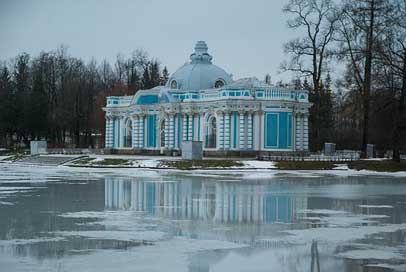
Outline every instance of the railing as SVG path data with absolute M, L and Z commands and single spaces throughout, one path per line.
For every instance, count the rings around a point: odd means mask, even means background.
M 95 151 L 95 149 L 77 148 L 48 148 L 47 151 L 48 154 L 65 154 L 72 155 L 85 154 L 94 153 Z
M 111 107 L 112 106 L 118 106 L 129 105 L 131 102 L 133 98 L 133 96 L 124 96 L 116 97 L 118 96 L 114 96 L 112 97 L 107 97 L 107 106 Z
M 313 154 L 294 154 L 290 155 L 286 154 L 278 155 L 272 155 L 272 151 L 268 154 L 262 154 L 258 156 L 258 160 L 273 161 L 313 161 L 336 162 L 342 162 L 355 161 L 360 159 L 360 154 L 357 152 L 344 153 L 338 152 L 332 155 L 326 155 L 317 153 Z

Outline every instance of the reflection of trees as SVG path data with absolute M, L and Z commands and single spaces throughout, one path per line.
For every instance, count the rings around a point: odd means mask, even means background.
M 0 240 L 25 239 L 39 239 L 39 242 L 19 243 L 13 241 L 0 247 L 2 254 L 9 254 L 19 256 L 31 256 L 39 259 L 52 258 L 58 258 L 71 253 L 70 250 L 80 249 L 111 248 L 128 246 L 128 244 L 121 243 L 113 241 L 109 244 L 110 241 L 101 241 L 82 239 L 75 239 L 63 241 L 57 240 L 49 240 L 45 239 L 41 242 L 41 237 L 47 237 L 52 231 L 79 230 L 86 227 L 77 225 L 77 220 L 58 216 L 58 214 L 69 212 L 77 212 L 85 210 L 100 211 L 104 210 L 103 199 L 103 184 L 97 182 L 87 183 L 78 183 L 77 185 L 61 182 L 49 182 L 46 188 L 42 187 L 36 188 L 32 186 L 32 190 L 27 191 L 14 194 L 7 199 L 16 205 L 3 206 L 1 210 L 0 231 Z M 92 219 L 81 219 L 82 223 L 92 221 Z

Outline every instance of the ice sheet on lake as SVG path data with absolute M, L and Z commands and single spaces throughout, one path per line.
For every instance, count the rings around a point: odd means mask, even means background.
M 391 205 L 358 205 L 358 207 L 362 208 L 366 208 L 381 209 L 393 209 L 393 206 Z
M 406 264 L 390 264 L 381 263 L 377 264 L 369 264 L 366 266 L 371 267 L 382 268 L 389 269 L 395 271 L 399 271 L 403 272 L 406 271 Z
M 40 243 L 47 242 L 51 242 L 62 241 L 66 239 L 63 237 L 42 237 L 42 238 L 22 239 L 16 239 L 4 240 L 0 240 L 0 247 L 4 247 L 18 245 L 22 245 Z
M 340 210 L 321 209 L 302 209 L 303 210 L 300 210 L 296 213 L 318 214 L 329 215 L 345 214 L 348 212 Z
M 287 243 L 296 244 L 300 244 L 311 243 L 313 240 L 328 243 L 341 243 L 353 240 L 360 239 L 364 238 L 369 235 L 383 233 L 391 233 L 400 230 L 406 230 L 406 223 L 401 224 L 385 224 L 373 226 L 340 227 L 325 227 L 308 229 L 296 230 L 287 230 L 282 232 L 288 235 L 278 240 L 278 241 Z
M 387 260 L 394 260 L 392 259 L 402 260 L 406 258 L 406 256 L 404 256 L 396 251 L 396 249 L 389 248 L 386 248 L 382 249 L 366 249 L 362 250 L 362 249 L 348 251 L 337 254 L 337 256 L 344 258 L 351 259 L 360 259 L 358 260 L 366 259 Z
M 53 234 L 63 236 L 61 237 L 74 236 L 78 236 L 85 237 L 93 239 L 106 239 L 110 240 L 131 241 L 156 241 L 161 240 L 165 238 L 165 233 L 158 231 L 120 231 L 104 230 L 102 231 L 65 231 L 53 232 Z

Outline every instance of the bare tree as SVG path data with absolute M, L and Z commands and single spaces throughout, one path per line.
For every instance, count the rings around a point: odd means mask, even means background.
M 402 131 L 406 130 L 406 115 L 406 60 L 406 0 L 399 0 L 397 1 L 392 1 L 392 12 L 388 16 L 392 27 L 385 32 L 378 49 L 380 59 L 384 66 L 388 67 L 389 73 L 389 78 L 391 79 L 392 101 L 393 108 L 392 115 L 392 138 L 393 160 L 400 161 L 400 147 Z
M 322 76 L 327 73 L 327 62 L 331 54 L 331 46 L 337 29 L 340 16 L 339 10 L 332 0 L 290 0 L 288 4 L 284 7 L 283 11 L 294 17 L 288 21 L 289 28 L 303 30 L 304 35 L 285 44 L 285 51 L 290 57 L 290 61 L 282 64 L 283 71 L 292 71 L 306 77 L 310 76 L 312 80 L 310 88 L 311 94 L 311 100 L 314 104 L 311 110 L 310 120 L 311 136 L 311 145 L 315 148 L 320 148 L 318 115 L 320 110 L 320 93 L 322 90 Z
M 376 45 L 386 28 L 387 24 L 384 15 L 388 13 L 388 8 L 387 1 L 383 0 L 358 0 L 360 1 L 345 0 L 343 5 L 342 14 L 340 18 L 339 39 L 341 43 L 339 47 L 339 55 L 349 61 L 350 65 L 348 66 L 351 70 L 351 74 L 361 97 L 362 123 L 362 146 L 363 156 L 366 156 L 366 147 L 369 141 L 369 126 L 370 104 L 370 98 L 372 83 L 372 69 L 374 58 L 374 52 L 376 52 Z
M 291 0 L 284 8 L 283 11 L 294 16 L 294 18 L 288 21 L 288 27 L 295 29 L 303 29 L 305 34 L 303 37 L 295 39 L 285 44 L 285 52 L 291 56 L 290 62 L 282 65 L 282 69 L 297 72 L 306 76 L 311 76 L 314 90 L 315 92 L 319 91 L 322 74 L 328 71 L 325 68 L 326 61 L 329 56 L 329 46 L 332 41 L 336 30 L 339 17 L 338 9 L 331 0 Z

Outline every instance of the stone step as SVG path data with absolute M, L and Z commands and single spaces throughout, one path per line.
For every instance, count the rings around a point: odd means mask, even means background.
M 78 159 L 86 156 L 62 156 L 42 155 L 33 155 L 35 156 L 30 156 L 22 158 L 14 162 L 18 164 L 33 165 L 44 165 L 55 166 L 64 164 L 70 161 Z

